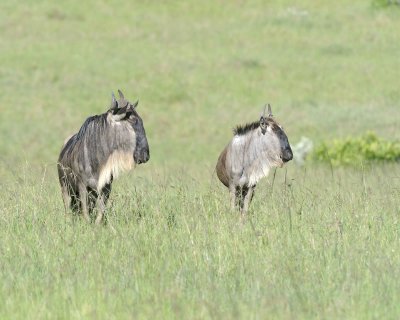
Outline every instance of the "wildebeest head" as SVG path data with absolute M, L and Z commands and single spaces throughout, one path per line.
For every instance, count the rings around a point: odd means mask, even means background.
M 286 134 L 283 129 L 283 127 L 276 122 L 272 114 L 271 107 L 268 103 L 268 114 L 269 115 L 265 116 L 265 107 L 263 113 L 260 118 L 260 126 L 261 132 L 265 137 L 265 138 L 269 139 L 280 147 L 280 153 L 279 157 L 282 162 L 282 164 L 289 161 L 293 159 L 293 154 Z
M 123 93 L 118 89 L 119 96 L 119 100 L 117 101 L 114 94 L 112 94 L 112 99 L 110 108 L 108 112 L 112 115 L 114 121 L 126 121 L 127 124 L 131 126 L 135 133 L 136 139 L 135 144 L 135 150 L 133 156 L 135 163 L 139 164 L 147 162 L 150 158 L 149 147 L 142 119 L 139 115 L 136 110 L 137 104 L 138 106 L 138 101 L 132 104 L 124 98 Z

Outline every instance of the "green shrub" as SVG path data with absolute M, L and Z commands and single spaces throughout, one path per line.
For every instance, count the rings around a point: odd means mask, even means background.
M 396 6 L 400 6 L 400 0 L 373 0 L 372 3 L 373 6 L 376 7 L 383 7 Z
M 314 150 L 314 159 L 321 161 L 329 162 L 333 165 L 337 166 L 342 165 L 359 165 L 363 163 L 378 161 L 392 162 L 400 160 L 400 141 L 387 141 L 378 137 L 374 132 L 368 132 L 365 134 L 356 138 L 349 138 L 342 140 L 336 139 L 332 141 L 324 142 Z

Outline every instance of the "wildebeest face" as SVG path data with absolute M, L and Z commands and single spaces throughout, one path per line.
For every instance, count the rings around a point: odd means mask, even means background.
M 293 153 L 290 146 L 287 136 L 282 127 L 278 125 L 276 125 L 273 129 L 277 137 L 278 137 L 281 150 L 281 154 L 280 157 L 284 163 L 290 161 L 293 157 Z
M 273 144 L 279 149 L 279 153 L 277 155 L 282 164 L 289 161 L 293 159 L 293 154 L 286 134 L 281 126 L 272 118 L 272 114 L 267 118 L 261 115 L 260 121 L 260 125 L 261 133 L 269 139 L 274 142 Z
M 131 127 L 135 133 L 135 147 L 133 156 L 135 163 L 139 164 L 144 163 L 148 161 L 150 157 L 149 148 L 145 131 L 142 120 L 136 110 L 138 104 L 138 100 L 133 104 L 126 100 L 125 100 L 124 96 L 120 90 L 118 90 L 120 99 L 117 102 L 113 93 L 112 98 L 111 107 L 109 111 L 113 113 L 114 120 L 119 121 L 126 121 Z
M 134 160 L 136 164 L 145 163 L 150 159 L 149 147 L 142 119 L 136 111 L 137 110 L 133 110 L 132 114 L 130 114 L 127 120 L 131 125 L 135 132 L 136 136 L 136 145 L 134 153 Z

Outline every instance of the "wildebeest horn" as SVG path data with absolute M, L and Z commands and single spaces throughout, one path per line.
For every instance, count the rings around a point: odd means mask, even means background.
M 137 106 L 139 102 L 139 100 L 137 100 L 134 104 L 133 102 L 132 109 L 135 109 Z
M 272 105 L 268 104 L 268 117 L 273 117 L 272 110 L 271 111 L 271 106 Z M 264 111 L 265 113 L 265 110 Z
M 125 100 L 123 93 L 118 88 L 118 93 L 120 98 L 117 102 L 118 106 L 119 109 L 127 106 L 129 101 Z

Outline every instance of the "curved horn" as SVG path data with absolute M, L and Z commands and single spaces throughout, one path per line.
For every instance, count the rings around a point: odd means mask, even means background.
M 271 106 L 272 105 L 268 104 L 268 117 L 273 117 L 272 110 L 271 111 Z
M 136 101 L 136 102 L 132 104 L 132 109 L 135 109 L 137 106 L 139 102 L 139 100 Z
M 127 106 L 130 103 L 126 100 L 125 100 L 124 96 L 121 90 L 118 89 L 118 93 L 120 98 L 117 102 L 118 106 L 119 109 Z

